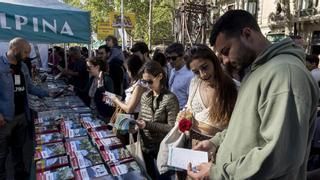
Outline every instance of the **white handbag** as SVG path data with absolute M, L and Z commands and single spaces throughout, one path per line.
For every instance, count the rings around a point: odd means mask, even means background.
M 175 124 L 175 125 L 164 138 L 161 143 L 160 146 L 157 158 L 157 167 L 159 171 L 160 174 L 166 173 L 169 169 L 168 164 L 167 166 L 168 159 L 169 147 L 183 147 L 185 143 L 186 139 L 186 135 L 183 133 L 179 131 L 178 123 Z
M 144 170 L 146 173 L 146 167 L 142 152 L 141 143 L 141 136 L 139 131 L 138 130 L 137 136 L 137 140 L 135 143 L 134 140 L 132 133 L 129 133 L 129 145 L 126 146 L 126 147 L 129 151 L 133 157 L 137 162 Z

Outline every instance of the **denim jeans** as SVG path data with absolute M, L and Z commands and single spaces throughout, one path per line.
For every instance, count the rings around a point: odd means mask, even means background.
M 7 122 L 4 126 L 0 127 L 0 180 L 5 179 L 6 179 L 6 161 L 9 153 L 9 149 L 11 150 L 12 158 L 12 162 L 14 169 L 14 179 L 22 179 L 26 178 L 21 176 L 25 175 L 25 168 L 23 158 L 23 147 L 25 140 L 27 134 L 26 133 L 27 123 L 25 114 L 21 114 L 14 117 L 13 121 Z

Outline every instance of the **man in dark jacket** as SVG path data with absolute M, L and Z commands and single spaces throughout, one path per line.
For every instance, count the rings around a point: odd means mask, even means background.
M 106 70 L 109 74 L 113 82 L 114 92 L 116 94 L 122 96 L 124 92 L 123 83 L 125 70 L 123 66 L 123 60 L 119 59 L 120 58 L 116 56 L 112 57 L 112 52 L 110 48 L 106 45 L 103 45 L 98 48 L 98 55 L 97 57 L 105 62 L 108 66 L 106 69 Z

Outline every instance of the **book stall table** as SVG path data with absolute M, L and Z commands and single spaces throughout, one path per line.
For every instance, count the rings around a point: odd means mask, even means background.
M 48 98 L 40 99 L 34 96 L 30 96 L 30 106 L 33 112 L 34 126 L 35 148 L 33 160 L 32 172 L 37 180 L 65 180 L 69 179 L 82 180 L 96 179 L 116 180 L 120 179 L 137 180 L 149 179 L 141 167 L 130 154 L 130 153 L 110 129 L 110 126 L 100 119 L 94 117 L 91 113 L 91 109 L 84 105 L 80 98 L 69 92 L 65 93 L 67 87 L 60 81 L 55 81 L 48 76 L 46 84 L 48 91 L 63 92 L 61 96 L 54 98 Z

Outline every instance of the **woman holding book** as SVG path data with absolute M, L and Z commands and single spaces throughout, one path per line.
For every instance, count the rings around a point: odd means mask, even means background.
M 110 106 L 107 105 L 102 101 L 103 97 L 103 92 L 107 91 L 109 92 L 113 92 L 113 85 L 112 80 L 109 75 L 105 71 L 105 63 L 101 60 L 99 60 L 95 57 L 91 57 L 93 58 L 88 58 L 86 63 L 87 65 L 87 69 L 90 75 L 92 75 L 92 76 L 84 91 L 87 92 L 91 100 L 90 104 L 90 108 L 92 108 L 98 114 L 104 118 L 109 119 L 112 115 L 114 110 L 115 109 Z
M 124 113 L 133 115 L 135 119 L 137 118 L 140 110 L 140 102 L 142 94 L 148 89 L 142 85 L 140 80 L 139 77 L 139 71 L 143 64 L 143 63 L 139 56 L 135 55 L 130 55 L 132 56 L 129 56 L 125 64 L 127 71 L 128 74 L 131 81 L 129 88 L 125 89 L 125 94 L 126 96 L 124 101 L 122 101 L 118 98 L 116 96 L 110 97 L 112 96 L 105 95 L 104 99 L 110 99 L 117 107 L 121 109 Z M 129 144 L 129 135 L 127 134 L 122 134 L 117 132 L 117 136 L 121 141 L 125 145 Z M 117 114 L 116 113 L 114 121 L 119 121 Z M 118 111 L 114 112 L 117 113 L 121 113 Z
M 179 144 L 184 146 L 180 148 L 191 148 L 196 145 L 199 141 L 209 139 L 219 132 L 226 128 L 227 128 L 235 103 L 237 96 L 237 89 L 235 84 L 231 77 L 223 70 L 218 59 L 212 50 L 205 45 L 198 45 L 191 48 L 188 52 L 185 58 L 187 68 L 193 71 L 195 76 L 191 81 L 189 89 L 188 101 L 186 106 L 183 110 L 179 112 L 177 119 L 177 124 L 178 128 L 175 128 L 169 133 L 161 144 L 161 153 L 158 157 L 164 157 L 158 161 L 158 167 L 162 173 L 167 172 L 170 170 L 162 167 L 167 161 L 167 155 L 168 147 L 167 142 L 173 144 Z M 188 179 L 186 176 L 186 172 L 176 171 L 176 179 Z M 188 138 L 186 142 L 184 139 L 177 138 L 179 133 L 184 133 Z
M 221 131 L 227 127 L 237 98 L 237 89 L 235 84 L 231 77 L 222 69 L 220 62 L 217 57 L 211 49 L 205 45 L 198 45 L 191 48 L 188 53 L 188 57 L 186 60 L 186 64 L 189 69 L 193 71 L 196 76 L 192 79 L 189 90 L 189 95 L 187 105 L 187 111 L 191 111 L 193 115 L 193 124 L 190 132 L 190 136 L 192 140 L 192 145 L 195 145 L 199 141 L 209 139 L 214 136 L 217 132 Z
M 131 81 L 129 88 L 125 90 L 125 94 L 126 96 L 124 101 L 122 101 L 116 97 L 105 97 L 111 99 L 113 103 L 120 107 L 125 113 L 132 114 L 137 118 L 138 114 L 140 110 L 140 101 L 142 94 L 148 89 L 142 85 L 139 79 L 138 73 L 143 64 L 142 60 L 136 55 L 132 55 L 128 57 L 128 58 L 125 65 L 127 70 L 127 72 Z
M 141 100 L 141 110 L 139 114 L 139 118 L 137 119 L 136 123 L 141 135 L 142 141 L 142 149 L 144 158 L 146 163 L 147 169 L 148 174 L 153 178 L 151 179 L 156 179 L 158 173 L 157 172 L 155 166 L 154 161 L 157 157 L 159 149 L 160 143 L 162 140 L 175 124 L 177 114 L 179 110 L 179 104 L 176 96 L 168 90 L 166 88 L 166 74 L 161 66 L 158 62 L 154 61 L 149 61 L 144 64 L 141 70 L 142 78 L 142 83 L 146 85 L 151 90 L 143 93 Z

